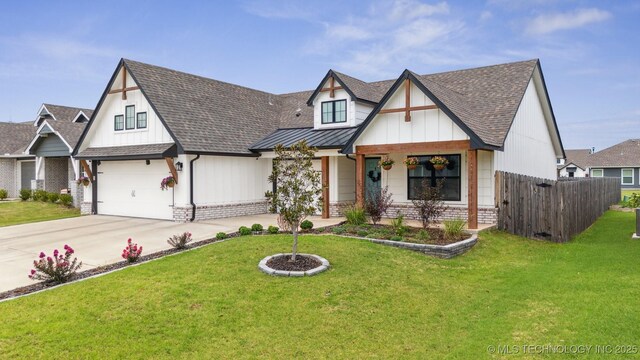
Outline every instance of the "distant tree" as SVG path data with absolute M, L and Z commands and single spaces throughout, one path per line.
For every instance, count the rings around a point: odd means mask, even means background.
M 315 155 L 316 149 L 310 146 L 303 140 L 287 148 L 280 144 L 274 148 L 277 157 L 273 160 L 273 169 L 268 181 L 275 184 L 275 192 L 270 191 L 266 193 L 272 212 L 279 214 L 280 218 L 289 225 L 293 234 L 292 261 L 296 261 L 299 226 L 307 217 L 314 214 L 322 209 L 322 199 L 321 176 L 320 172 L 313 169 L 312 159 Z

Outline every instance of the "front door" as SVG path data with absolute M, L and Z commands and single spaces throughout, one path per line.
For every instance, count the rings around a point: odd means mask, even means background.
M 382 170 L 378 164 L 381 158 L 365 158 L 365 198 L 370 198 L 371 194 L 380 193 L 381 189 Z
M 20 189 L 31 189 L 31 181 L 35 179 L 35 161 L 21 161 L 21 185 Z

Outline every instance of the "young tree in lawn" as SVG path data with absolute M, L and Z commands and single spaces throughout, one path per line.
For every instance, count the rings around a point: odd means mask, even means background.
M 315 155 L 316 149 L 310 146 L 303 140 L 287 148 L 280 144 L 274 148 L 277 157 L 273 160 L 273 168 L 272 173 L 269 177 L 269 181 L 275 184 L 275 192 L 270 191 L 266 193 L 272 212 L 278 213 L 283 220 L 290 225 L 293 235 L 293 244 L 291 261 L 296 261 L 298 238 L 298 232 L 300 224 L 306 217 L 314 214 L 322 209 L 322 199 L 321 176 L 320 172 L 313 169 L 312 160 Z

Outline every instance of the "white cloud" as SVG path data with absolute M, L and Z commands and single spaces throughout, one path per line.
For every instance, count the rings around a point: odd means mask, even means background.
M 445 2 L 441 2 L 433 5 L 420 2 L 416 0 L 395 0 L 389 12 L 389 18 L 394 21 L 405 19 L 411 19 L 438 14 L 449 14 L 449 5 Z
M 526 32 L 531 35 L 547 34 L 561 30 L 565 30 L 579 28 L 589 24 L 605 21 L 611 18 L 613 16 L 609 12 L 595 8 L 589 8 L 585 9 L 579 9 L 571 12 L 563 13 L 557 13 L 540 15 L 530 21 L 526 28 Z
M 480 15 L 480 19 L 481 21 L 485 21 L 490 20 L 493 16 L 492 12 L 487 10 L 483 11 L 482 11 Z
M 363 40 L 371 38 L 373 35 L 365 26 L 349 25 L 332 24 L 331 26 L 327 25 L 326 32 L 327 36 L 335 39 L 356 40 Z

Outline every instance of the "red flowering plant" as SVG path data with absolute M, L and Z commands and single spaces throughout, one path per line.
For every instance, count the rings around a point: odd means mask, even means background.
M 127 241 L 127 245 L 123 251 L 121 255 L 123 259 L 125 259 L 130 263 L 136 262 L 139 258 L 142 252 L 143 248 L 142 246 L 138 246 L 138 244 L 134 243 L 133 243 L 131 238 L 130 237 Z
M 161 190 L 168 190 L 169 188 L 173 188 L 175 185 L 175 180 L 173 176 L 169 176 L 164 178 L 161 180 Z
M 64 245 L 65 253 L 60 253 L 56 248 L 54 251 L 52 256 L 47 256 L 43 251 L 39 255 L 39 259 L 34 261 L 34 267 L 29 274 L 29 278 L 33 280 L 40 280 L 48 282 L 63 283 L 67 281 L 73 277 L 82 264 L 82 262 L 78 262 L 77 257 L 71 258 L 75 251 L 69 245 Z

